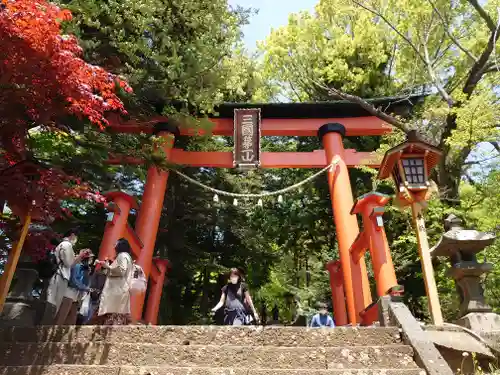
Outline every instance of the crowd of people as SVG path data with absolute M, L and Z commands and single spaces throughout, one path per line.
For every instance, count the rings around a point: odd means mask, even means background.
M 122 325 L 131 323 L 131 313 L 130 300 L 134 285 L 134 278 L 143 277 L 142 269 L 133 263 L 129 241 L 120 238 L 115 245 L 116 257 L 113 261 L 109 260 L 95 260 L 95 256 L 90 249 L 81 249 L 76 256 L 74 247 L 78 239 L 78 230 L 72 228 L 64 237 L 62 241 L 54 250 L 52 254 L 55 267 L 47 289 L 47 300 L 52 316 L 49 317 L 55 325 L 91 324 L 96 325 Z
M 115 246 L 116 256 L 114 260 L 97 260 L 90 249 L 81 249 L 76 256 L 75 248 L 78 238 L 78 230 L 71 229 L 51 254 L 54 267 L 47 290 L 47 301 L 53 313 L 46 324 L 67 325 L 89 324 L 94 325 L 126 325 L 131 323 L 131 296 L 135 291 L 144 292 L 146 287 L 146 279 L 141 267 L 134 263 L 129 242 L 123 238 L 118 240 Z M 224 325 L 242 326 L 252 324 L 260 324 L 260 318 L 256 310 L 243 274 L 239 269 L 234 268 L 230 270 L 228 283 L 222 288 L 220 300 L 212 310 L 213 314 L 224 307 Z M 328 313 L 326 304 L 320 304 L 318 313 L 311 320 L 310 327 L 335 327 L 334 321 Z M 136 282 L 142 280 L 142 284 Z

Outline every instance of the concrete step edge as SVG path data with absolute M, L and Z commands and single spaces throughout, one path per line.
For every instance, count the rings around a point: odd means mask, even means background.
M 212 349 L 216 348 L 221 349 L 239 349 L 243 350 L 254 349 L 277 350 L 301 350 L 308 349 L 319 350 L 323 349 L 328 350 L 372 348 L 373 349 L 404 349 L 411 348 L 411 346 L 403 343 L 399 343 L 379 345 L 353 345 L 331 346 L 302 346 L 300 345 L 292 346 L 256 345 L 241 345 L 193 344 L 189 344 L 185 345 L 177 344 L 147 343 L 135 343 L 131 342 L 113 343 L 109 343 L 104 340 L 99 342 L 45 342 L 42 346 L 84 346 L 87 348 L 90 346 L 104 346 L 108 347 L 112 346 L 121 347 L 129 346 L 151 348 L 155 348 L 159 347 L 164 349 L 182 347 L 189 347 L 195 349 L 200 349 L 207 348 Z M 17 342 L 13 343 L 5 342 L 0 342 L 0 348 L 3 347 L 15 348 L 17 346 L 40 346 L 41 342 Z
M 413 355 L 413 349 L 406 345 L 395 345 L 375 347 L 302 348 L 258 347 L 248 346 L 244 347 L 198 346 L 167 346 L 132 344 L 97 345 L 91 344 L 66 344 L 28 345 L 19 344 L 11 346 L 0 345 L 0 364 L 14 366 L 70 364 L 87 365 L 146 366 L 174 366 L 191 367 L 206 366 L 220 368 L 232 367 L 236 362 L 239 366 L 252 367 L 265 367 L 286 369 L 299 368 L 319 369 L 392 368 L 417 368 Z
M 20 326 L 0 327 L 0 330 L 21 329 L 65 329 L 67 328 L 71 329 L 94 328 L 119 330 L 143 328 L 150 329 L 194 330 L 204 329 L 207 330 L 232 330 L 236 329 L 241 330 L 286 330 L 290 331 L 305 330 L 316 331 L 320 330 L 327 331 L 341 330 L 346 331 L 371 331 L 375 330 L 382 331 L 398 331 L 398 327 L 366 327 L 362 326 L 356 327 L 344 326 L 340 326 L 332 328 L 314 328 L 298 326 L 239 326 L 239 327 L 215 325 L 119 325 L 109 326 L 95 325 L 73 326 L 64 326 L 42 325 L 34 327 L 24 327 Z
M 417 368 L 390 368 L 372 369 L 368 368 L 352 369 L 275 369 L 253 368 L 227 368 L 205 367 L 184 367 L 162 366 L 120 366 L 98 365 L 49 365 L 45 366 L 0 366 L 0 375 L 14 375 L 35 374 L 39 375 L 50 374 L 56 375 L 60 374 L 71 375 L 73 374 L 98 375 L 164 375 L 170 374 L 175 375 L 180 374 L 201 375 L 205 374 L 230 375 L 277 375 L 281 374 L 286 375 L 335 375 L 339 374 L 346 375 L 426 375 L 425 369 Z
M 322 341 L 342 345 L 346 343 L 364 344 L 380 342 L 384 344 L 401 342 L 401 337 L 398 329 L 393 327 L 375 328 L 348 328 L 342 327 L 331 329 L 323 329 L 300 327 L 237 327 L 203 326 L 99 326 L 64 327 L 42 326 L 40 327 L 15 327 L 0 329 L 0 342 L 74 342 L 105 341 L 130 342 L 134 343 L 138 341 L 155 343 L 159 342 L 180 344 L 185 341 L 207 344 L 211 342 L 219 343 L 230 342 L 266 343 L 271 342 L 294 345 L 300 341 L 307 342 L 313 346 L 320 346 L 315 343 Z

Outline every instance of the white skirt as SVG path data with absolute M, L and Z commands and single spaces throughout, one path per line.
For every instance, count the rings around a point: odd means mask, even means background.
M 57 311 L 61 304 L 62 300 L 65 295 L 68 288 L 68 282 L 58 271 L 52 278 L 49 284 L 47 291 L 47 302 L 55 306 Z

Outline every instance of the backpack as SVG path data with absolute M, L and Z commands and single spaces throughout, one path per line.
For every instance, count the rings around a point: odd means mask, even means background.
M 147 280 L 145 276 L 144 272 L 141 266 L 137 265 L 134 264 L 133 277 L 130 286 L 130 293 L 133 294 L 141 294 L 147 291 Z
M 54 251 L 50 250 L 46 250 L 46 255 L 38 264 L 38 271 L 40 279 L 51 279 L 57 271 L 59 267 L 60 262 Z

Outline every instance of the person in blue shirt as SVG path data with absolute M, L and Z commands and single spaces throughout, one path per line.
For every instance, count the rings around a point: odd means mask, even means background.
M 334 328 L 335 326 L 334 322 L 332 318 L 329 314 L 327 309 L 327 305 L 323 303 L 319 303 L 321 304 L 318 304 L 318 314 L 314 315 L 310 323 L 310 327 L 312 328 L 316 328 L 325 327 Z
M 56 315 L 56 325 L 76 325 L 77 314 L 79 306 L 86 294 L 91 293 L 90 284 L 90 266 L 92 263 L 94 258 L 93 254 L 89 253 L 78 263 L 71 267 L 70 276 L 68 283 L 68 287 L 66 291 L 60 308 Z

